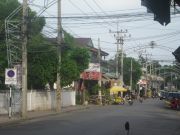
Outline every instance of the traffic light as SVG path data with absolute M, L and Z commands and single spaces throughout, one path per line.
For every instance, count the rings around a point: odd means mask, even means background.
M 154 20 L 159 22 L 159 23 L 163 25 L 168 25 L 166 24 L 170 23 L 170 8 L 171 0 L 141 0 L 141 2 L 142 6 L 143 6 L 147 7 L 148 13 L 149 11 L 152 12 L 154 15 Z
M 178 62 L 180 62 L 180 46 L 171 54 L 173 54 Z
M 176 4 L 178 4 L 179 7 L 180 5 L 180 0 L 174 0 Z

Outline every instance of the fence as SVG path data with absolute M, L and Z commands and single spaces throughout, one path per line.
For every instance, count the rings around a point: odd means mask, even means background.
M 56 96 L 55 91 L 40 91 L 32 90 L 27 92 L 27 110 L 30 111 L 47 110 L 54 110 L 56 106 Z M 62 107 L 71 106 L 76 104 L 75 95 L 75 91 L 65 90 L 63 90 L 61 96 L 61 103 Z M 20 91 L 12 91 L 12 112 L 15 113 L 19 113 L 21 109 L 22 98 L 21 93 Z M 0 114 L 6 114 L 8 113 L 9 101 L 9 91 L 0 91 Z

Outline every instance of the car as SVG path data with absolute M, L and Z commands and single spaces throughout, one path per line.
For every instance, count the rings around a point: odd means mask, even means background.
M 165 104 L 166 106 L 171 108 L 174 109 L 179 110 L 180 108 L 180 92 L 168 92 L 168 94 L 166 98 L 165 99 Z

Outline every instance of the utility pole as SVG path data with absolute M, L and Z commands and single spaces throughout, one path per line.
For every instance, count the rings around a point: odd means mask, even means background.
M 151 83 L 151 85 L 154 89 L 154 73 L 153 64 L 153 60 L 150 64 L 150 67 L 151 71 L 150 76 L 152 76 Z
M 22 111 L 21 109 L 22 113 L 21 111 L 22 115 L 21 113 L 23 119 L 26 119 L 27 117 L 27 23 L 28 11 L 28 7 L 27 0 L 23 0 L 23 14 L 22 23 L 23 21 L 22 26 L 22 109 L 21 107 Z
M 146 55 L 146 60 L 145 64 L 146 68 L 146 72 L 145 76 L 146 80 L 146 84 L 145 88 L 146 86 L 145 91 L 145 96 L 147 96 L 148 83 L 148 62 L 147 62 L 148 60 L 147 56 L 149 55 L 147 53 Z
M 112 30 L 108 31 L 111 33 L 115 33 L 114 36 L 116 38 L 117 42 L 116 41 L 117 47 L 117 52 L 116 56 L 117 54 L 116 59 L 116 75 L 121 82 L 121 86 L 125 85 L 124 84 L 123 77 L 123 67 L 124 57 L 123 48 L 124 42 L 124 38 L 127 37 L 126 33 L 129 33 L 127 32 L 129 31 L 125 30 L 120 29 L 122 30 L 118 30 L 118 24 L 117 27 L 117 31 L 110 31 Z M 119 77 L 119 75 L 118 71 L 119 63 L 119 47 L 121 44 L 121 72 Z M 129 38 L 130 36 L 130 35 L 128 36 Z
M 164 81 L 164 91 L 165 89 L 165 68 L 163 69 L 164 75 L 163 73 Z
M 152 66 L 151 62 L 149 66 L 150 66 L 150 77 L 152 74 L 152 68 L 151 64 Z
M 99 86 L 99 94 L 98 92 L 100 104 L 102 105 L 102 97 L 101 84 L 102 76 L 101 63 L 101 53 L 100 44 L 100 40 L 98 37 L 98 57 L 100 72 L 100 74 L 98 82 Z
M 120 38 L 121 50 L 121 75 L 120 78 L 122 87 L 124 84 L 123 73 L 124 75 L 124 55 L 123 51 L 124 53 L 123 49 L 124 41 L 123 37 Z
M 120 31 L 119 31 L 117 26 L 117 31 L 113 31 L 109 30 L 109 33 L 117 33 L 117 35 L 114 34 L 114 38 L 116 36 L 117 43 L 116 41 L 117 47 L 117 51 L 115 56 L 116 64 L 116 76 L 118 80 L 119 78 L 119 68 L 118 70 L 119 64 L 119 53 L 120 39 Z
M 172 71 L 171 73 L 171 78 L 170 87 L 170 91 L 172 91 Z
M 57 38 L 57 45 L 58 43 L 57 48 L 58 62 L 57 71 L 57 83 L 56 98 L 56 111 L 59 112 L 61 111 L 61 78 L 60 74 L 61 58 L 61 51 L 62 35 L 62 25 L 61 10 L 61 0 L 58 0 L 57 7 L 58 11 L 57 15 L 58 13 L 58 18 L 57 25 L 58 29 Z
M 132 64 L 132 57 L 131 60 L 131 66 L 130 79 L 130 90 L 132 93 L 132 67 L 133 69 Z
M 116 63 L 116 76 L 118 80 L 119 78 L 119 43 L 117 41 L 116 45 L 117 43 L 117 52 L 115 57 Z
M 154 64 L 152 60 L 152 75 L 154 76 L 155 75 L 154 72 Z

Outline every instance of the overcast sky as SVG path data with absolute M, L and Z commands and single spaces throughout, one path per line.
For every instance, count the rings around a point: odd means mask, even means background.
M 173 60 L 174 58 L 171 52 L 180 46 L 180 29 L 179 25 L 180 19 L 180 15 L 171 15 L 171 23 L 166 26 L 162 26 L 157 22 L 153 20 L 153 16 L 146 14 L 146 8 L 141 5 L 141 0 L 62 0 L 62 17 L 83 16 L 97 16 L 92 18 L 87 18 L 63 19 L 62 24 L 64 29 L 75 37 L 85 37 L 92 38 L 95 47 L 97 47 L 97 39 L 100 38 L 101 42 L 101 48 L 110 54 L 108 58 L 113 58 L 117 50 L 116 44 L 114 44 L 116 41 L 113 35 L 113 33 L 109 33 L 110 28 L 113 31 L 117 31 L 117 23 L 119 30 L 128 30 L 127 36 L 129 33 L 131 36 L 130 38 L 126 38 L 124 44 L 125 51 L 127 55 L 133 57 L 137 58 L 139 50 L 142 50 L 147 53 L 149 58 L 159 60 Z M 56 36 L 56 19 L 47 19 L 47 26 L 44 31 L 44 33 L 50 36 Z M 57 5 L 55 4 L 42 13 L 45 16 L 57 16 Z M 34 0 L 32 8 L 38 12 L 40 11 L 37 5 L 43 5 L 43 0 Z M 156 45 L 154 49 L 150 49 L 148 44 L 152 41 L 155 41 Z M 105 19 L 100 16 L 106 16 L 110 15 L 111 17 Z M 117 13 L 120 17 L 116 18 L 112 16 L 117 15 Z M 50 2 L 54 0 L 44 0 L 47 2 Z M 144 14 L 141 18 L 140 14 Z M 143 47 L 147 45 L 148 47 Z M 36 7 L 34 6 L 36 3 Z

